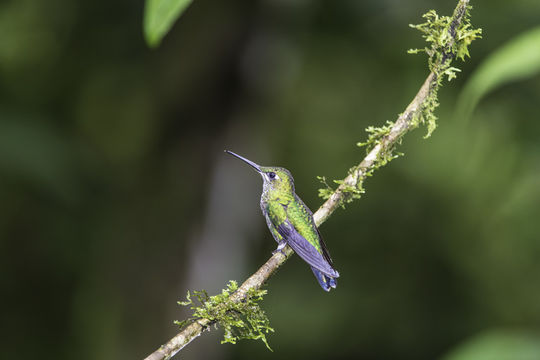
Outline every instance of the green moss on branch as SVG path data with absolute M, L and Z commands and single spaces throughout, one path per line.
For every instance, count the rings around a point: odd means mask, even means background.
M 246 339 L 261 340 L 269 350 L 272 350 L 269 345 L 266 338 L 266 334 L 275 331 L 270 327 L 269 320 L 264 311 L 260 308 L 259 303 L 267 293 L 267 291 L 250 288 L 244 300 L 239 302 L 231 299 L 230 295 L 239 289 L 237 282 L 231 280 L 221 294 L 209 297 L 206 291 L 194 291 L 192 295 L 188 290 L 186 301 L 179 301 L 178 304 L 184 306 L 189 306 L 193 313 L 191 317 L 182 321 L 175 321 L 175 324 L 183 328 L 195 321 L 202 320 L 209 321 L 211 325 L 218 326 L 224 330 L 224 336 L 222 343 L 229 343 L 236 344 L 237 341 Z M 198 305 L 194 301 L 193 297 L 195 297 Z

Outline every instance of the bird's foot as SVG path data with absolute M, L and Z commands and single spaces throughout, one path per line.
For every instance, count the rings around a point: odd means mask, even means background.
M 286 241 L 282 241 L 278 243 L 278 247 L 272 252 L 273 255 L 279 252 L 280 252 L 285 256 L 287 255 L 283 252 L 283 248 L 287 245 Z

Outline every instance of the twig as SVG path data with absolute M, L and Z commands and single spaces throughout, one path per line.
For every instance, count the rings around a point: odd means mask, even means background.
M 319 226 L 346 200 L 349 195 L 348 189 L 352 187 L 360 188 L 369 171 L 373 169 L 379 159 L 392 149 L 409 130 L 414 127 L 413 123 L 415 118 L 419 116 L 432 92 L 436 91 L 438 79 L 448 62 L 456 56 L 451 49 L 456 41 L 456 30 L 462 22 L 465 15 L 469 0 L 460 0 L 454 12 L 448 34 L 451 39 L 447 48 L 444 52 L 441 63 L 435 65 L 416 95 L 410 104 L 393 125 L 389 133 L 378 142 L 357 167 L 347 176 L 336 190 L 318 210 L 313 214 L 316 225 Z M 248 290 L 252 288 L 257 289 L 261 288 L 264 284 L 294 252 L 287 245 L 282 251 L 275 254 L 241 285 L 235 293 L 231 294 L 231 301 L 239 302 L 245 299 Z M 178 334 L 144 360 L 158 360 L 169 359 L 198 336 L 213 323 L 207 319 L 195 321 L 181 330 Z

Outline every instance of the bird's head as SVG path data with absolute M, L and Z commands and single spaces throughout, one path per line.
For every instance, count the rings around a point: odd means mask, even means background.
M 225 150 L 225 152 L 238 158 L 242 160 L 248 164 L 252 167 L 262 176 L 263 180 L 263 186 L 265 190 L 281 191 L 288 192 L 294 192 L 294 182 L 293 178 L 291 174 L 287 169 L 280 167 L 265 166 L 261 166 L 231 151 Z

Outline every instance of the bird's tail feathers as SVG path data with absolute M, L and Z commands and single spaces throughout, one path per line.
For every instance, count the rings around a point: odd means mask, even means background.
M 312 270 L 321 287 L 326 291 L 328 292 L 332 288 L 336 288 L 337 284 L 337 280 L 334 278 L 326 275 L 319 270 L 313 267 L 311 267 Z

